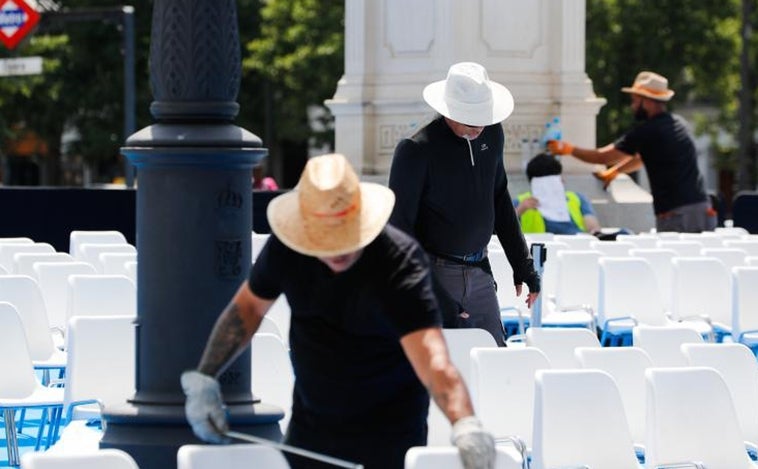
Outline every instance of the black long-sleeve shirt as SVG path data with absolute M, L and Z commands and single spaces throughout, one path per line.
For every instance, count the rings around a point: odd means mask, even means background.
M 396 202 L 390 222 L 415 237 L 429 253 L 460 255 L 475 253 L 486 247 L 494 231 L 502 245 L 514 272 L 514 282 L 519 285 L 534 273 L 533 264 L 516 215 L 507 186 L 507 179 L 503 163 L 504 134 L 500 124 L 487 126 L 477 139 L 468 141 L 455 135 L 441 116 L 411 137 L 400 142 L 395 151 L 390 172 L 389 187 L 395 192 Z

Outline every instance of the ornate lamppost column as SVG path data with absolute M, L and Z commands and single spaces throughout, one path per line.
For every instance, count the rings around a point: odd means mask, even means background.
M 247 275 L 251 264 L 252 202 L 252 169 L 267 153 L 258 137 L 232 123 L 240 108 L 236 102 L 241 76 L 240 47 L 235 0 L 154 0 L 150 58 L 153 101 L 150 109 L 156 123 L 130 136 L 121 151 L 138 170 L 137 210 L 138 290 L 138 316 L 136 322 L 136 395 L 126 404 L 105 409 L 106 428 L 100 447 L 116 447 L 131 453 L 142 469 L 175 467 L 178 446 L 197 442 L 185 420 L 179 377 L 182 371 L 196 366 L 214 322 Z M 282 438 L 277 421 L 283 417 L 281 409 L 254 401 L 251 389 L 249 349 L 224 372 L 220 379 L 233 428 L 274 439 Z

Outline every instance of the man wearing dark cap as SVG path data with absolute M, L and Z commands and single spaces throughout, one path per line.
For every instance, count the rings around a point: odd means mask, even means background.
M 522 193 L 513 201 L 524 233 L 538 233 L 571 234 L 582 233 L 599 234 L 601 229 L 590 202 L 585 196 L 577 192 L 565 190 L 561 179 L 562 165 L 555 156 L 542 153 L 529 160 L 526 170 L 526 176 L 535 189 L 543 187 L 553 188 L 552 194 L 563 193 L 561 203 L 565 202 L 565 207 L 557 207 L 563 210 L 549 210 L 540 206 L 541 201 L 539 197 L 531 191 Z M 542 202 L 559 202 L 551 199 Z

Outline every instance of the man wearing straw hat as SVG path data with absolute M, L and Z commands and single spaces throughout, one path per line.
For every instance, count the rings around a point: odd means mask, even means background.
M 712 231 L 716 226 L 716 214 L 710 204 L 705 188 L 703 177 L 698 167 L 695 144 L 687 123 L 681 116 L 668 112 L 666 104 L 674 95 L 674 91 L 668 88 L 668 79 L 649 70 L 638 73 L 632 86 L 622 88 L 622 92 L 631 94 L 631 107 L 638 125 L 609 145 L 597 149 L 579 148 L 565 141 L 549 141 L 548 148 L 555 155 L 573 155 L 583 161 L 590 163 L 614 165 L 597 176 L 607 185 L 620 172 L 630 172 L 638 170 L 644 165 L 647 171 L 653 199 L 657 231 L 695 232 Z
M 525 302 L 529 308 L 539 293 L 540 283 L 511 202 L 503 160 L 504 134 L 501 123 L 513 112 L 513 99 L 507 87 L 489 80 L 485 67 L 474 62 L 462 62 L 450 66 L 446 79 L 425 86 L 423 98 L 440 115 L 410 138 L 402 140 L 395 150 L 388 184 L 398 197 L 390 222 L 415 237 L 429 254 L 441 301 L 445 311 L 453 310 L 453 319 L 446 317 L 446 327 L 469 327 L 485 329 L 491 333 L 499 345 L 504 345 L 504 334 L 495 288 L 509 288 L 509 285 L 495 285 L 487 254 L 487 246 L 495 232 L 513 269 L 513 280 L 517 295 L 521 295 L 523 282 L 530 288 Z
M 494 467 L 494 440 L 475 417 L 465 384 L 451 362 L 441 330 L 438 304 L 432 290 L 427 258 L 414 239 L 387 224 L 395 200 L 392 191 L 378 184 L 361 183 L 344 156 L 333 154 L 309 159 L 296 189 L 271 200 L 266 213 L 273 232 L 256 260 L 249 277 L 217 320 L 197 369 L 183 373 L 181 381 L 186 396 L 186 416 L 198 438 L 211 442 L 225 442 L 227 425 L 217 376 L 249 343 L 269 308 L 280 294 L 284 293 L 291 308 L 290 348 L 295 377 L 292 415 L 285 438 L 285 444 L 363 464 L 368 469 L 403 468 L 404 454 L 410 447 L 426 445 L 429 393 L 453 425 L 452 437 L 466 469 Z M 287 455 L 292 468 L 326 467 L 300 457 Z

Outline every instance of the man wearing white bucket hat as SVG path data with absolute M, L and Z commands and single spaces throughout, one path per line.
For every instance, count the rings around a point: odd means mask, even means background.
M 458 447 L 465 469 L 492 469 L 495 455 L 493 436 L 485 431 L 474 414 L 467 388 L 450 360 L 440 326 L 441 318 L 432 288 L 427 257 L 416 241 L 387 223 L 395 200 L 392 190 L 377 184 L 361 183 L 343 155 L 333 154 L 309 159 L 296 189 L 271 200 L 266 213 L 273 232 L 257 258 L 249 277 L 217 320 L 197 369 L 182 373 L 182 387 L 187 396 L 186 415 L 196 435 L 207 442 L 226 442 L 227 423 L 217 376 L 247 346 L 269 308 L 280 294 L 284 293 L 291 308 L 290 347 L 295 378 L 292 414 L 284 441 L 288 445 L 362 464 L 367 469 L 402 469 L 405 452 L 412 446 L 426 446 L 429 393 L 453 425 L 452 442 Z M 292 468 L 327 467 L 299 457 L 287 455 Z
M 705 188 L 703 177 L 697 165 L 697 157 L 694 140 L 687 123 L 681 116 L 668 112 L 666 104 L 674 95 L 674 91 L 670 89 L 666 78 L 654 72 L 644 71 L 639 73 L 631 87 L 623 87 L 620 91 L 631 94 L 631 108 L 639 124 L 610 144 L 598 149 L 580 148 L 565 141 L 549 141 L 548 148 L 554 155 L 570 155 L 589 163 L 614 165 L 606 171 L 596 174 L 607 185 L 621 172 L 633 172 L 645 165 L 652 193 L 657 231 L 695 232 L 712 231 L 716 226 L 716 214 L 710 204 Z
M 504 345 L 504 335 L 495 288 L 509 288 L 509 285 L 495 285 L 487 257 L 487 246 L 495 232 L 512 267 L 514 284 L 518 296 L 525 282 L 530 289 L 525 302 L 530 307 L 539 293 L 540 283 L 511 202 L 503 160 L 504 134 L 501 123 L 513 112 L 513 98 L 506 87 L 490 80 L 484 67 L 477 63 L 463 62 L 450 66 L 446 79 L 429 84 L 423 91 L 424 100 L 440 115 L 410 138 L 401 141 L 395 150 L 388 184 L 398 197 L 390 222 L 415 237 L 429 254 L 440 298 L 444 311 L 453 311 L 452 317 L 446 317 L 445 327 L 474 327 L 488 330 L 499 345 Z

